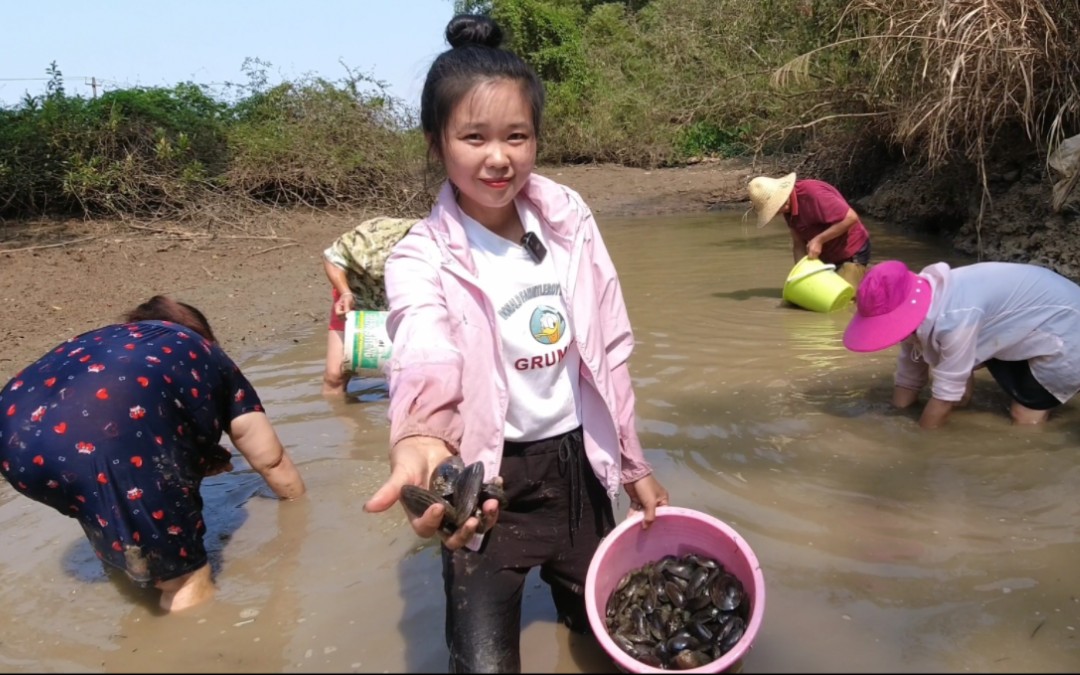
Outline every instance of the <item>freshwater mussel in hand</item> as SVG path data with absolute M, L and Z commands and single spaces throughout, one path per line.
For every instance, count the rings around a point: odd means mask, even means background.
M 726 654 L 743 636 L 750 613 L 750 601 L 740 580 L 712 558 L 695 554 L 688 554 L 680 557 L 669 555 L 632 570 L 621 578 L 607 603 L 605 622 L 610 637 L 626 653 L 641 663 L 657 668 L 684 670 L 703 666 Z
M 506 506 L 501 477 L 497 477 L 490 482 L 484 483 L 484 465 L 479 461 L 466 466 L 459 455 L 452 455 L 435 467 L 429 480 L 430 489 L 426 489 L 413 485 L 404 485 L 401 490 L 401 502 L 412 517 L 419 517 L 433 504 L 443 504 L 444 515 L 439 529 L 446 534 L 451 535 L 473 515 L 481 521 L 476 533 L 485 532 L 484 520 L 481 516 L 483 503 L 488 499 L 498 499 L 501 508 Z

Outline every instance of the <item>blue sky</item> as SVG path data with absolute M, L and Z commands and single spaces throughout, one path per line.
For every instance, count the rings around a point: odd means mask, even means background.
M 415 107 L 431 60 L 447 47 L 443 32 L 453 13 L 453 0 L 184 0 L 166 3 L 149 0 L 41 0 L 4 3 L 0 73 L 0 105 L 16 105 L 26 92 L 34 95 L 44 92 L 47 65 L 55 60 L 64 76 L 67 93 L 91 96 L 90 77 L 104 83 L 105 89 L 135 86 L 169 86 L 186 81 L 207 84 L 247 81 L 240 67 L 248 56 L 268 63 L 271 83 L 312 73 L 334 81 L 346 76 L 342 61 L 352 70 L 389 83 L 390 94 Z

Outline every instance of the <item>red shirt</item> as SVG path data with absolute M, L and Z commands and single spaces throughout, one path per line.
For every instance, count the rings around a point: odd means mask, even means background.
M 791 198 L 791 211 L 783 215 L 788 225 L 804 242 L 808 242 L 834 224 L 844 219 L 850 207 L 836 188 L 825 182 L 812 179 L 803 179 L 795 182 Z M 823 244 L 820 258 L 823 262 L 837 265 L 852 258 L 869 240 L 868 232 L 861 221 L 857 221 L 846 233 Z

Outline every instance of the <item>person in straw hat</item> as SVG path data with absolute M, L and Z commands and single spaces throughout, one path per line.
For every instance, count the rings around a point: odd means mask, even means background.
M 786 221 L 792 238 L 793 261 L 797 263 L 805 256 L 835 265 L 837 273 L 857 289 L 865 273 L 870 258 L 871 246 L 868 232 L 856 213 L 835 187 L 823 181 L 812 179 L 797 180 L 794 172 L 780 178 L 760 176 L 749 181 L 748 190 L 753 209 L 756 213 L 758 228 L 763 227 L 778 214 L 782 214 Z
M 975 369 L 985 367 L 1001 388 L 1013 398 L 1010 413 L 1014 424 L 1039 424 L 1047 421 L 1049 413 L 1080 391 L 1080 286 L 1047 268 L 1023 263 L 987 262 L 952 268 L 944 261 L 927 266 L 916 275 L 901 261 L 891 260 L 875 265 L 867 274 L 856 294 L 856 311 L 844 333 L 843 345 L 854 352 L 876 352 L 900 343 L 894 380 L 893 405 L 904 409 L 916 403 L 921 389 L 932 379 L 931 394 L 918 420 L 923 428 L 941 427 L 954 407 L 966 405 L 971 397 Z

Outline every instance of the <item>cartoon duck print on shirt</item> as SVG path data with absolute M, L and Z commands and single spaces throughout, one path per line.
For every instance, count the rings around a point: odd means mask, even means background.
M 557 344 L 565 331 L 565 320 L 560 312 L 550 306 L 542 306 L 535 309 L 530 320 L 530 329 L 535 340 L 542 344 Z

